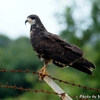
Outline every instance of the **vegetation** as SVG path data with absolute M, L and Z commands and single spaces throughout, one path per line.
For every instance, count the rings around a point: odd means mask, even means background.
M 90 87 L 100 89 L 100 83 L 99 79 L 100 75 L 99 71 L 100 69 L 100 23 L 100 1 L 98 0 L 92 0 L 91 3 L 91 8 L 92 6 L 91 12 L 89 18 L 85 19 L 84 18 L 77 20 L 76 21 L 73 15 L 73 14 L 77 7 L 74 3 L 71 7 L 66 7 L 64 12 L 62 13 L 64 14 L 58 14 L 57 18 L 61 21 L 60 19 L 64 19 L 62 24 L 66 26 L 61 32 L 60 35 L 62 37 L 71 43 L 75 44 L 84 50 L 85 54 L 85 57 L 96 65 L 96 69 L 93 72 L 93 76 L 90 76 L 71 68 L 70 67 L 65 70 L 57 67 L 53 65 L 48 66 L 48 71 L 51 75 L 63 80 L 65 80 L 74 83 L 79 84 Z M 35 52 L 33 52 L 29 38 L 25 37 L 21 37 L 15 40 L 12 40 L 7 37 L 8 36 L 0 35 L 0 69 L 21 69 L 23 70 L 28 69 L 33 71 L 37 71 L 38 70 L 43 66 L 43 62 L 40 62 L 40 61 L 36 55 Z M 10 85 L 23 86 L 24 88 L 41 89 L 52 91 L 48 85 L 46 83 L 42 82 L 42 83 L 38 81 L 38 77 L 31 74 L 13 73 L 0 73 L 0 83 L 5 84 L 6 84 L 7 81 Z M 8 89 L 0 88 L 0 99 L 11 100 L 34 100 L 32 99 L 41 100 L 51 100 L 58 100 L 58 97 L 54 95 L 50 95 L 41 93 L 37 94 L 32 92 L 25 92 L 12 89 Z M 94 91 L 87 90 L 60 83 L 56 83 L 59 84 L 68 94 L 73 96 L 88 95 L 92 96 L 93 95 L 99 95 L 99 93 Z M 86 24 L 91 23 L 88 25 Z

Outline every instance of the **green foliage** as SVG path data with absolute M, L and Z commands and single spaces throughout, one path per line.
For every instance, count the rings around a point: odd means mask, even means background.
M 0 69 L 23 69 L 23 70 L 27 69 L 36 71 L 39 65 L 39 61 L 32 49 L 31 44 L 29 39 L 25 37 L 21 37 L 15 40 L 11 40 L 7 37 L 2 35 L 0 37 L 3 42 L 2 41 L 2 45 L 0 45 Z M 34 86 L 26 77 L 28 76 L 26 74 L 18 73 L 20 74 L 16 73 L 0 73 L 0 83 L 5 84 L 7 81 L 10 84 L 14 85 L 15 83 L 18 86 L 28 87 L 26 88 Z M 8 90 L 0 88 L 0 98 L 3 98 L 7 96 L 11 96 L 12 94 L 12 97 L 20 94 L 24 92 L 16 90 Z M 34 81 L 32 82 L 35 82 L 35 78 L 33 78 Z
M 1 34 L 0 37 L 0 47 L 4 47 L 8 46 L 11 42 L 9 38 L 8 37 Z

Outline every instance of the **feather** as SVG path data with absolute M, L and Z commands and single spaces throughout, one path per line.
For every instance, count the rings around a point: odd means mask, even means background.
M 71 65 L 71 67 L 75 68 L 76 69 L 86 73 L 92 75 L 92 69 L 96 68 L 94 67 L 96 66 L 84 58 L 82 58 L 78 60 Z

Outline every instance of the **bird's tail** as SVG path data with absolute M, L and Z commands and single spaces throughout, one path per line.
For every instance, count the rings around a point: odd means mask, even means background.
M 82 57 L 82 58 L 73 63 L 71 66 L 72 67 L 76 69 L 81 71 L 90 75 L 92 75 L 92 71 L 95 67 L 96 66 L 89 61 Z

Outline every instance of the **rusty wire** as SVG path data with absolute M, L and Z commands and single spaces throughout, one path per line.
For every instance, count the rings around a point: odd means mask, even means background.
M 60 95 L 62 95 L 55 92 L 46 91 L 42 90 L 44 89 L 40 90 L 28 88 L 23 88 L 22 86 L 18 87 L 15 85 L 11 86 L 10 84 L 9 86 L 7 82 L 5 85 L 2 85 L 0 82 L 0 87 L 4 88 L 8 88 L 18 90 L 31 92 L 40 93 L 38 92 L 50 94 Z
M 13 69 L 12 70 L 0 69 L 0 72 L 11 72 L 15 73 L 13 72 L 20 73 L 27 73 L 38 74 L 37 72 L 28 70 L 19 70 L 21 69 L 17 70 Z
M 67 81 L 64 81 L 60 79 L 55 78 L 50 76 L 50 78 L 53 78 L 51 79 L 56 80 L 63 83 L 74 86 L 81 88 L 82 88 L 95 91 L 98 92 L 100 92 L 100 89 L 88 87 L 87 86 L 83 86 L 79 84 L 71 83 Z
M 74 86 L 81 88 L 82 88 L 95 91 L 98 92 L 100 92 L 100 89 L 88 87 L 87 86 L 83 86 L 79 84 L 71 83 L 70 82 L 59 79 L 49 76 L 51 78 L 54 80 L 58 81 L 62 83 Z M 28 73 L 37 74 L 38 76 L 38 73 L 34 71 L 26 70 L 22 70 L 18 69 L 20 70 L 16 70 L 12 69 L 12 70 L 1 69 L 0 72 L 13 72 L 24 73 Z
M 7 81 L 5 85 L 0 83 L 0 87 L 2 88 L 6 88 L 13 89 L 17 90 L 30 92 L 41 93 L 51 94 L 58 95 L 63 95 L 61 94 L 60 94 L 56 92 L 52 92 L 43 90 L 44 89 L 40 90 L 28 88 L 23 88 L 22 86 L 18 87 L 15 85 L 11 86 L 13 85 L 8 85 Z M 79 98 L 76 96 L 69 96 L 73 98 Z

